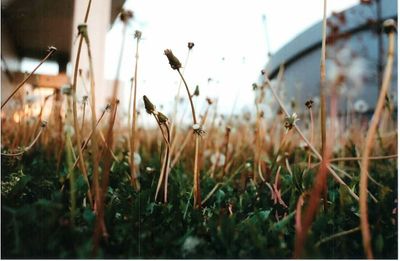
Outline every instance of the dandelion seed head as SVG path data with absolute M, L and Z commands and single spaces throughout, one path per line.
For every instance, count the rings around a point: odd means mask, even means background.
M 69 124 L 65 124 L 63 130 L 64 130 L 64 134 L 71 136 L 71 137 L 74 136 L 75 132 L 74 128 L 73 126 Z
M 367 112 L 369 108 L 368 109 L 368 105 L 365 100 L 360 99 L 356 101 L 355 102 L 353 106 L 355 111 L 359 113 L 363 113 Z
M 215 153 L 211 155 L 210 159 L 211 163 L 216 165 L 218 167 L 222 167 L 225 163 L 226 158 L 224 154 L 219 153 Z
M 195 252 L 196 248 L 201 244 L 201 240 L 199 238 L 192 236 L 190 236 L 186 238 L 182 246 L 182 251 L 186 254 L 192 253 Z
M 140 164 L 142 161 L 141 156 L 137 153 L 135 151 L 134 156 L 134 164 L 136 165 L 140 165 Z

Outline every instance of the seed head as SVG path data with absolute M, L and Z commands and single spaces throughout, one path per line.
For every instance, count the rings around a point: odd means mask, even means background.
M 211 155 L 210 160 L 213 165 L 215 164 L 219 167 L 224 166 L 226 159 L 225 155 L 220 153 L 215 153 Z
M 397 26 L 395 20 L 391 19 L 386 19 L 388 20 L 385 20 L 383 24 L 384 30 L 384 32 L 388 34 L 392 32 L 395 32 L 397 30 Z
M 170 65 L 172 69 L 177 70 L 181 68 L 182 66 L 180 62 L 177 57 L 176 58 L 170 49 L 166 49 L 165 51 L 164 49 L 164 53 L 167 57 Z
M 49 46 L 47 50 L 49 52 L 53 52 L 57 51 L 57 48 L 53 46 Z
M 111 109 L 111 104 L 107 104 L 105 108 L 105 111 L 107 111 Z
M 192 96 L 199 96 L 200 92 L 199 91 L 199 87 L 197 84 L 194 92 Z
M 168 117 L 163 114 L 164 113 L 158 112 L 158 115 L 157 116 L 160 123 L 166 123 L 168 121 Z
M 192 42 L 188 42 L 188 47 L 190 51 L 194 46 L 194 43 Z
M 123 23 L 127 23 L 132 17 L 133 19 L 133 12 L 129 10 L 125 10 L 123 9 L 120 14 L 120 18 Z
M 296 122 L 299 120 L 297 115 L 298 114 L 294 113 L 290 116 L 286 116 L 285 118 L 284 127 L 285 127 L 287 131 L 292 129 Z
M 82 102 L 85 103 L 87 102 L 88 98 L 88 96 L 86 95 L 82 97 Z
M 134 38 L 137 39 L 141 39 L 142 33 L 141 31 L 137 30 L 135 32 Z
M 150 101 L 147 97 L 148 96 L 144 95 L 143 98 L 145 106 L 146 112 L 150 114 L 154 113 L 155 111 L 155 107 Z
M 305 106 L 309 109 L 311 109 L 313 104 L 314 103 L 312 99 L 310 99 L 306 101 Z
M 252 86 L 253 90 L 255 91 L 258 87 L 256 83 L 253 83 Z
M 84 35 L 88 34 L 87 33 L 87 24 L 79 24 L 77 28 L 78 28 L 78 33 Z
M 65 134 L 69 135 L 70 136 L 74 136 L 75 133 L 74 128 L 73 126 L 69 124 L 65 124 L 63 129 Z
M 209 98 L 207 96 L 206 100 L 209 105 L 212 105 L 213 101 Z
M 46 127 L 48 122 L 44 120 L 41 122 L 41 127 L 44 128 Z
M 135 151 L 134 156 L 134 164 L 136 165 L 140 165 L 141 161 L 142 161 L 141 156 L 137 153 Z
M 361 113 L 365 113 L 367 112 L 369 108 L 367 107 L 369 107 L 367 103 L 363 100 L 360 99 L 355 102 L 353 106 L 354 106 L 354 110 L 357 112 L 363 114 Z
M 201 128 L 200 124 L 194 124 L 192 127 L 195 134 L 196 132 L 196 134 L 201 136 L 201 135 L 205 134 L 205 131 Z

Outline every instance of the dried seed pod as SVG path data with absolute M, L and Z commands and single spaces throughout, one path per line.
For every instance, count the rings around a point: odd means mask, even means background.
M 143 97 L 145 108 L 147 113 L 151 114 L 155 112 L 155 107 L 150 101 L 145 94 Z
M 120 18 L 122 22 L 127 23 L 132 17 L 133 19 L 133 12 L 129 10 L 125 10 L 123 9 L 120 14 Z
M 41 126 L 42 128 L 46 127 L 48 122 L 44 120 L 41 122 Z
M 194 43 L 192 42 L 188 42 L 188 47 L 190 51 L 194 46 Z
M 136 29 L 134 36 L 135 39 L 141 39 L 142 33 L 141 31 L 137 30 Z
M 297 115 L 298 114 L 294 113 L 290 116 L 286 116 L 285 118 L 284 127 L 285 127 L 287 131 L 292 129 L 297 121 L 299 120 Z
M 388 34 L 389 33 L 397 31 L 397 26 L 395 20 L 391 19 L 386 19 L 388 20 L 385 20 L 383 24 L 384 32 Z
M 199 90 L 199 86 L 197 84 L 194 92 L 192 96 L 199 96 L 200 94 Z
M 47 50 L 49 52 L 53 52 L 57 51 L 57 48 L 53 46 L 49 46 Z
M 205 132 L 200 125 L 200 124 L 197 123 L 193 125 L 192 126 L 194 133 L 195 133 L 200 136 L 203 136 L 201 135 L 205 134 Z
M 168 121 L 168 117 L 163 114 L 164 113 L 158 112 L 158 116 L 157 114 L 158 119 L 160 122 L 161 123 L 166 123 Z
M 79 24 L 77 28 L 78 28 L 78 33 L 81 34 L 85 35 L 87 32 L 87 24 Z
M 312 99 L 310 99 L 306 101 L 305 106 L 309 109 L 311 109 L 313 104 L 314 103 Z
M 182 66 L 180 62 L 177 57 L 176 58 L 170 49 L 166 49 L 165 51 L 164 49 L 164 53 L 167 57 L 170 65 L 172 69 L 177 70 L 181 68 Z

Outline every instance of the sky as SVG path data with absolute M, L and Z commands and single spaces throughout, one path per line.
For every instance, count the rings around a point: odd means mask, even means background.
M 133 75 L 135 56 L 136 41 L 133 36 L 136 29 L 142 31 L 142 39 L 139 44 L 138 97 L 147 95 L 159 109 L 161 104 L 166 112 L 171 111 L 180 81 L 178 73 L 172 70 L 164 53 L 164 49 L 171 49 L 183 65 L 187 62 L 183 70 L 190 89 L 194 91 L 196 84 L 200 89 L 200 97 L 196 98 L 195 105 L 201 109 L 207 96 L 218 101 L 220 113 L 240 112 L 244 108 L 251 107 L 254 99 L 251 85 L 258 80 L 261 71 L 268 61 L 268 52 L 273 54 L 299 34 L 322 19 L 323 0 L 305 0 L 301 1 L 291 0 L 201 0 L 170 0 L 166 1 L 146 0 L 127 0 L 123 8 L 134 11 L 134 18 L 129 24 L 126 34 L 126 43 L 123 49 L 123 56 L 120 80 L 124 82 L 122 87 L 123 97 L 129 97 L 129 81 Z M 111 80 L 116 77 L 116 70 L 122 39 L 123 24 L 117 19 L 106 38 L 106 61 L 105 66 L 106 78 Z M 358 3 L 358 0 L 328 0 L 327 14 L 346 9 Z M 193 42 L 195 46 L 188 57 L 187 42 Z M 180 96 L 186 98 L 186 93 L 182 87 Z M 123 102 L 127 109 L 127 102 Z

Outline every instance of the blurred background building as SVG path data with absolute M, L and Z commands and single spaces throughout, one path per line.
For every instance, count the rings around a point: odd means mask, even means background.
M 387 55 L 387 37 L 383 30 L 382 22 L 389 18 L 397 21 L 397 0 L 372 0 L 370 1 L 362 1 L 357 5 L 341 12 L 333 13 L 327 20 L 327 87 L 332 86 L 338 77 L 342 79 L 337 89 L 341 98 L 341 103 L 339 107 L 340 112 L 343 113 L 347 110 L 354 109 L 359 112 L 372 113 L 377 100 Z M 273 55 L 266 66 L 266 71 L 271 79 L 276 79 L 280 65 L 284 65 L 284 90 L 291 95 L 286 100 L 287 104 L 293 101 L 300 106 L 296 110 L 305 110 L 304 103 L 311 98 L 318 102 L 320 85 L 320 67 L 322 22 L 319 22 L 302 33 L 283 47 Z M 392 102 L 397 106 L 397 84 L 398 80 L 397 57 L 396 51 L 392 77 L 390 96 Z M 395 49 L 397 50 L 397 40 Z
M 87 6 L 87 1 L 77 0 L 1 0 L 1 54 L 2 70 L 1 85 L 1 99 L 4 100 L 24 77 L 25 72 L 30 72 L 46 54 L 48 46 L 54 46 L 58 49 L 54 54 L 36 73 L 28 82 L 26 87 L 32 95 L 46 94 L 63 85 L 69 83 L 68 77 L 72 67 L 71 60 L 76 51 L 74 43 L 77 37 L 77 26 L 82 23 Z M 95 55 L 94 67 L 96 82 L 101 87 L 107 84 L 104 78 L 104 54 L 106 34 L 122 7 L 124 0 L 102 0 L 100 5 L 98 1 L 93 1 L 88 22 L 88 30 L 91 41 L 92 51 Z M 88 65 L 86 55 L 82 55 L 80 66 L 83 71 L 83 75 L 87 75 Z M 20 91 L 19 95 L 26 95 L 25 91 Z M 86 54 L 85 46 L 82 53 Z

